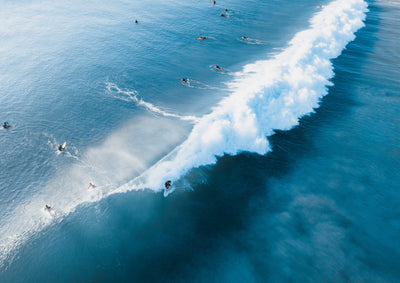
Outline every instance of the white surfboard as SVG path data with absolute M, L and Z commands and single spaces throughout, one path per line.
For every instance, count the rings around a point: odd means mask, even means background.
M 166 197 L 175 190 L 175 187 L 174 186 L 170 186 L 169 189 L 164 188 L 166 189 L 164 189 L 164 195 L 163 193 L 164 197 Z

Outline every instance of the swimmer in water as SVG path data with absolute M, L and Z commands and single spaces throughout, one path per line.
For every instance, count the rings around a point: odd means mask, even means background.
M 138 20 L 135 20 L 135 23 L 138 24 Z

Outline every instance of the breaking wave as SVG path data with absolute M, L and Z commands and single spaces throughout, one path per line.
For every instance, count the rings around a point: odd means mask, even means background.
M 187 140 L 140 176 L 115 191 L 122 192 L 136 189 L 147 188 L 155 190 L 162 190 L 165 179 L 176 180 L 192 168 L 216 162 L 216 157 L 226 154 L 236 154 L 243 151 L 247 151 L 264 154 L 270 150 L 270 146 L 266 137 L 271 135 L 274 129 L 287 130 L 298 124 L 299 118 L 312 112 L 318 107 L 320 99 L 327 94 L 327 86 L 331 85 L 330 79 L 334 76 L 333 66 L 330 60 L 339 56 L 348 43 L 356 38 L 354 33 L 364 25 L 367 9 L 367 3 L 361 0 L 338 0 L 326 6 L 311 19 L 311 28 L 298 33 L 290 42 L 287 48 L 270 60 L 262 60 L 245 66 L 243 71 L 235 74 L 235 79 L 228 85 L 231 90 L 231 95 L 220 102 L 211 113 L 203 117 L 194 127 Z
M 235 79 L 228 85 L 231 94 L 220 102 L 211 113 L 199 118 L 168 113 L 138 98 L 136 92 L 121 90 L 114 84 L 108 84 L 109 92 L 121 99 L 132 101 L 152 112 L 168 117 L 196 122 L 187 139 L 177 147 L 173 140 L 165 146 L 172 146 L 174 150 L 158 161 L 140 158 L 140 150 L 135 154 L 125 140 L 119 137 L 136 131 L 122 129 L 111 137 L 102 146 L 91 150 L 79 157 L 80 162 L 64 170 L 62 175 L 49 183 L 45 189 L 33 198 L 18 205 L 13 212 L 4 217 L 0 234 L 0 265 L 12 260 L 12 251 L 19 247 L 37 232 L 52 223 L 57 223 L 83 202 L 93 202 L 114 193 L 143 189 L 162 190 L 166 179 L 176 181 L 192 168 L 215 163 L 217 156 L 248 151 L 264 154 L 271 149 L 266 137 L 272 134 L 274 129 L 287 130 L 298 124 L 299 118 L 313 112 L 318 106 L 320 98 L 327 94 L 327 89 L 334 74 L 331 59 L 338 57 L 349 42 L 355 38 L 354 33 L 364 25 L 363 21 L 366 17 L 367 5 L 363 0 L 337 0 L 326 6 L 311 19 L 311 27 L 297 34 L 283 51 L 269 60 L 262 60 L 245 66 L 243 71 L 235 74 Z M 42 210 L 46 202 L 53 206 L 54 201 L 55 212 L 52 216 Z M 96 190 L 87 190 L 87 184 L 96 175 Z M 159 121 L 151 126 L 158 127 L 161 131 L 169 126 Z M 120 177 L 106 173 L 114 167 L 118 168 Z M 138 176 L 127 183 L 122 181 L 128 176 Z M 177 136 L 175 141 L 180 140 L 181 136 Z M 111 143 L 118 146 L 110 147 Z M 158 143 L 155 148 L 162 146 Z

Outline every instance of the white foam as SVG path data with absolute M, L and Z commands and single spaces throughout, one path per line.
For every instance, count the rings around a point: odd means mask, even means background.
M 114 83 L 107 82 L 106 87 L 107 93 L 118 99 L 126 101 L 132 101 L 136 103 L 136 104 L 145 108 L 149 111 L 167 117 L 177 118 L 181 120 L 194 122 L 198 122 L 199 118 L 192 116 L 184 116 L 164 111 L 152 104 L 141 99 L 137 97 L 138 93 L 135 91 L 129 90 L 125 90 L 121 89 Z
M 177 180 L 191 168 L 214 163 L 217 157 L 226 154 L 236 154 L 242 151 L 248 151 L 264 154 L 270 150 L 269 144 L 266 137 L 272 134 L 274 129 L 287 130 L 298 124 L 299 118 L 313 112 L 318 106 L 320 98 L 327 94 L 327 86 L 331 85 L 329 79 L 333 77 L 333 67 L 330 60 L 339 56 L 348 43 L 355 38 L 354 33 L 363 26 L 367 10 L 367 3 L 361 0 L 337 0 L 325 7 L 311 19 L 311 28 L 298 33 L 291 41 L 285 50 L 270 60 L 259 61 L 245 66 L 243 71 L 236 74 L 236 78 L 229 86 L 233 93 L 221 102 L 210 114 L 203 117 L 196 125 L 186 141 L 179 146 L 167 156 L 134 180 L 111 193 L 143 188 L 149 188 L 155 190 L 161 190 L 165 179 Z
M 327 94 L 326 86 L 330 85 L 329 79 L 333 77 L 333 68 L 330 59 L 338 57 L 349 41 L 354 39 L 354 33 L 363 26 L 367 5 L 363 0 L 337 0 L 325 7 L 312 18 L 310 29 L 301 32 L 296 35 L 285 50 L 270 60 L 260 61 L 245 66 L 242 72 L 236 74 L 236 79 L 230 83 L 231 95 L 220 102 L 211 113 L 201 118 L 196 124 L 186 140 L 154 165 L 150 167 L 152 159 L 143 160 L 139 149 L 135 154 L 125 148 L 130 146 L 120 136 L 132 132 L 123 129 L 97 148 L 90 150 L 81 158 L 86 160 L 64 170 L 64 173 L 49 184 L 46 189 L 34 198 L 18 205 L 12 214 L 3 221 L 0 233 L 0 266 L 11 252 L 32 235 L 56 220 L 58 221 L 71 212 L 79 205 L 85 202 L 97 201 L 105 196 L 119 192 L 147 188 L 157 191 L 162 190 L 165 180 L 177 180 L 191 168 L 214 163 L 217 156 L 247 151 L 263 154 L 270 150 L 266 136 L 272 135 L 274 129 L 289 129 L 298 124 L 299 118 L 312 112 L 318 105 L 320 98 Z M 152 111 L 168 117 L 182 118 L 181 116 L 165 112 L 138 99 L 136 93 L 124 92 L 114 85 L 109 90 L 121 94 Z M 55 215 L 51 217 L 42 210 L 46 203 L 55 208 Z M 122 186 L 117 185 L 128 177 L 139 173 L 148 168 L 144 173 Z M 88 183 L 93 180 L 98 186 L 95 190 L 87 190 Z M 151 146 L 144 144 L 151 151 L 166 145 L 160 143 Z M 110 177 L 110 170 L 121 172 L 122 176 Z M 160 126 L 160 132 L 165 127 Z M 137 164 L 133 169 L 131 164 Z M 171 142 L 168 146 L 175 144 Z

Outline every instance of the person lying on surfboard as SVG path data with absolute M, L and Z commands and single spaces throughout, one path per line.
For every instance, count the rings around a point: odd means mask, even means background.
M 66 142 L 65 142 L 61 145 L 59 145 L 58 149 L 59 151 L 63 151 L 64 150 L 66 146 Z
M 223 68 L 219 67 L 221 66 L 215 65 L 215 69 L 219 70 L 223 70 Z
M 165 181 L 165 187 L 167 191 L 171 186 L 171 182 L 169 179 L 166 183 Z

